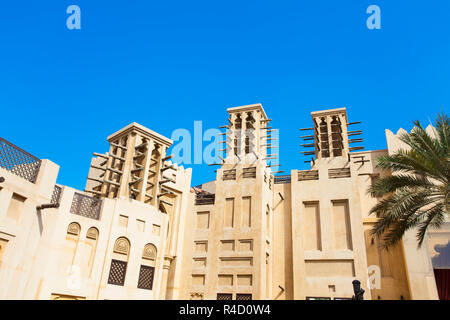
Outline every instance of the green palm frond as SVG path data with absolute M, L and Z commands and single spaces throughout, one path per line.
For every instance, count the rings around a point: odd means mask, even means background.
M 442 204 L 437 204 L 437 205 L 428 210 L 429 211 L 425 214 L 426 216 L 426 220 L 418 224 L 418 230 L 417 237 L 419 242 L 419 246 L 422 245 L 425 235 L 426 232 L 429 226 L 439 227 L 444 221 L 444 217 Z
M 389 171 L 393 174 L 379 179 L 368 189 L 368 193 L 374 197 L 383 198 L 370 210 L 370 214 L 376 214 L 379 219 L 373 226 L 372 234 L 379 238 L 382 247 L 387 248 L 401 240 L 405 232 L 413 228 L 417 228 L 417 235 L 418 245 L 421 246 L 428 228 L 439 228 L 448 216 L 450 211 L 450 119 L 443 113 L 437 116 L 433 133 L 427 132 L 418 121 L 414 122 L 415 127 L 408 134 L 403 134 L 398 138 L 409 147 L 399 150 L 394 154 L 379 157 L 377 161 L 377 168 Z
M 439 114 L 436 121 L 436 128 L 438 133 L 439 139 L 445 152 L 449 155 L 450 147 L 450 129 L 448 125 L 449 121 L 449 118 L 443 113 Z
M 427 178 L 422 176 L 415 176 L 400 174 L 393 176 L 389 176 L 383 179 L 378 180 L 376 183 L 369 188 L 369 193 L 374 197 L 381 197 L 386 194 L 394 192 L 401 188 L 407 187 L 414 188 L 426 188 L 435 189 L 436 186 Z

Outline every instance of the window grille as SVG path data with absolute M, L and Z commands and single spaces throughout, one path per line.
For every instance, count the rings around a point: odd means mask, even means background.
M 252 300 L 252 294 L 236 294 L 236 300 Z
M 232 300 L 232 294 L 230 294 L 218 293 L 217 296 L 217 300 L 221 301 L 226 300 Z
M 152 290 L 154 275 L 154 267 L 149 266 L 141 265 L 138 283 L 138 288 L 143 289 Z
M 73 199 L 70 211 L 71 213 L 83 216 L 92 219 L 99 220 L 100 216 L 100 212 L 102 201 L 96 198 L 90 197 L 79 193 L 75 193 Z
M 61 192 L 62 188 L 56 185 L 55 184 L 54 189 L 52 194 L 51 203 L 54 204 L 58 204 L 60 200 Z
M 127 262 L 126 261 L 114 260 L 114 258 L 111 262 L 111 266 L 109 275 L 108 284 L 110 284 L 122 286 L 124 285 L 127 266 Z

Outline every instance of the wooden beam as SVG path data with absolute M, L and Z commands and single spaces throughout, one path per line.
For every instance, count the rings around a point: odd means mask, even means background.
M 103 183 L 103 180 L 98 179 L 94 178 L 88 176 L 87 179 L 90 180 L 98 182 Z
M 105 159 L 109 159 L 109 157 L 103 154 L 97 153 L 95 152 L 92 154 L 98 157 L 101 157 Z
M 91 165 L 91 168 L 97 169 L 105 171 L 107 170 L 106 167 L 101 167 L 93 165 Z
M 116 147 L 126 150 L 128 149 L 126 148 L 128 147 L 124 146 L 111 142 L 110 145 Z
M 110 154 L 110 157 L 112 157 L 116 159 L 121 161 L 125 161 L 125 159 L 119 156 L 112 154 Z
M 114 172 L 118 174 L 123 174 L 123 172 L 119 170 L 111 168 L 112 167 L 107 167 L 106 169 L 110 171 Z

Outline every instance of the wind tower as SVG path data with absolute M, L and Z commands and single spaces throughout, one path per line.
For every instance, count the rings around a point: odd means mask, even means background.
M 229 113 L 228 124 L 222 127 L 226 129 L 224 143 L 225 147 L 222 151 L 226 152 L 221 163 L 215 164 L 221 167 L 217 170 L 215 201 L 208 234 L 208 248 L 207 257 L 208 265 L 206 279 L 208 279 L 205 295 L 206 299 L 265 299 L 271 297 L 272 240 L 273 228 L 272 220 L 273 200 L 273 186 L 274 180 L 272 168 L 279 165 L 268 164 L 269 160 L 276 159 L 277 155 L 271 150 L 275 149 L 276 130 L 268 125 L 271 120 L 267 116 L 261 104 L 254 104 L 226 109 Z
M 171 140 L 137 123 L 131 124 L 111 135 L 107 139 L 110 145 L 109 152 L 103 154 L 95 153 L 92 160 L 85 191 L 99 198 L 112 198 L 125 197 L 143 202 L 157 207 L 167 201 L 160 198 L 171 193 L 165 188 L 165 184 L 175 181 L 170 175 L 171 170 L 177 170 L 171 165 L 166 163 L 172 156 L 166 156 L 166 151 L 173 144 Z
M 351 144 L 364 142 L 362 138 L 352 138 L 362 134 L 362 130 L 349 130 L 349 126 L 362 123 L 360 122 L 348 122 L 346 112 L 346 108 L 339 108 L 314 112 L 311 113 L 313 123 L 313 127 L 299 129 L 302 131 L 311 131 L 311 134 L 301 136 L 304 142 L 301 146 L 305 148 L 312 148 L 314 149 L 300 152 L 306 156 L 315 156 L 311 159 L 304 162 L 311 162 L 313 167 L 317 161 L 330 161 L 336 158 L 347 159 L 349 163 L 351 152 L 363 149 L 363 146 L 358 146 L 350 147 Z

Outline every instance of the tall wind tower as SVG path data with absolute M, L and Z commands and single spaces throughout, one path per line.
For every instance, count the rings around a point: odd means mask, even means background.
M 164 186 L 174 181 L 172 170 L 176 170 L 172 165 L 165 162 L 172 157 L 166 157 L 166 151 L 173 144 L 171 140 L 137 123 L 132 123 L 107 138 L 110 145 L 109 152 L 103 154 L 95 153 L 92 160 L 85 191 L 99 198 L 112 198 L 125 197 L 137 200 L 158 207 L 163 203 L 168 203 L 162 198 L 172 193 Z
M 207 299 L 227 299 L 232 297 L 238 299 L 265 299 L 271 296 L 271 278 L 273 238 L 272 210 L 273 204 L 273 175 L 272 168 L 267 161 L 276 158 L 276 154 L 271 151 L 276 147 L 271 142 L 276 140 L 272 135 L 276 131 L 269 126 L 270 120 L 267 116 L 261 104 L 255 104 L 227 109 L 229 115 L 228 124 L 221 128 L 226 128 L 227 132 L 222 135 L 227 136 L 224 141 L 226 154 L 217 172 L 215 202 L 208 234 L 208 248 L 207 257 L 208 269 L 206 277 L 208 283 L 205 295 Z
M 325 159 L 329 161 L 336 158 L 342 158 L 347 159 L 349 163 L 351 152 L 363 149 L 362 146 L 349 147 L 351 144 L 364 142 L 362 138 L 352 138 L 362 134 L 362 130 L 356 130 L 350 131 L 349 126 L 361 123 L 359 122 L 348 122 L 346 112 L 346 108 L 340 108 L 314 112 L 311 113 L 313 123 L 313 127 L 299 129 L 302 131 L 312 131 L 311 134 L 301 136 L 305 143 L 301 144 L 302 147 L 309 148 L 314 148 L 311 150 L 300 152 L 307 156 L 315 156 L 310 160 L 304 162 L 312 162 L 313 167 L 317 160 L 322 161 Z

